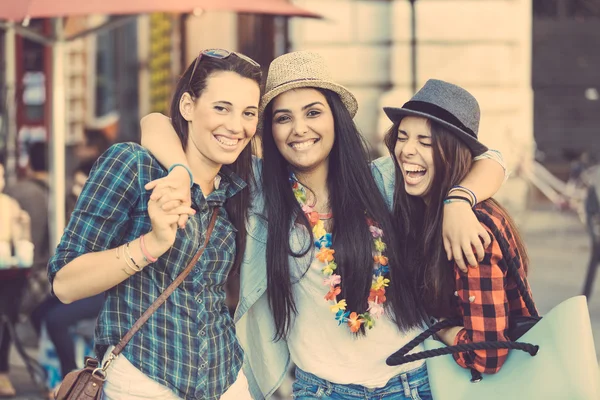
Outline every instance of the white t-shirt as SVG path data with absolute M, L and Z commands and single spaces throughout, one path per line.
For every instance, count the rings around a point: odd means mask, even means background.
M 366 332 L 366 337 L 351 333 L 345 322 L 340 327 L 329 307 L 334 303 L 323 299 L 329 288 L 323 284 L 324 276 L 321 271 L 323 263 L 315 258 L 312 265 L 301 279 L 291 285 L 298 313 L 294 320 L 287 340 L 292 360 L 301 369 L 333 383 L 344 384 L 356 384 L 371 388 L 384 387 L 391 378 L 399 374 L 420 367 L 425 361 L 420 361 L 393 367 L 386 365 L 385 359 L 418 335 L 422 330 L 414 330 L 401 333 L 396 325 L 385 314 L 375 320 L 375 326 Z M 296 271 L 296 266 L 292 265 L 291 275 L 297 277 L 304 271 Z M 418 346 L 412 352 L 423 351 L 422 346 Z

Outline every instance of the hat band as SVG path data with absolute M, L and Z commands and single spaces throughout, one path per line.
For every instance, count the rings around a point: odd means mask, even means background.
M 305 81 L 319 81 L 322 79 L 314 78 L 298 78 L 300 79 L 296 79 L 284 82 L 280 84 L 273 87 L 274 88 L 267 90 L 269 91 L 273 90 L 281 86 L 291 83 Z
M 434 104 L 426 102 L 414 100 L 408 102 L 404 104 L 402 108 L 418 112 L 425 113 L 444 121 L 447 123 L 456 127 L 468 134 L 477 140 L 477 136 L 474 131 L 467 127 L 456 117 L 452 114 L 446 110 Z

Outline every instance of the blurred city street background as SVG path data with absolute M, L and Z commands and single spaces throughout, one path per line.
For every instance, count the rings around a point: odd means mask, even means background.
M 239 51 L 260 62 L 265 75 L 273 58 L 293 50 L 312 50 L 324 55 L 337 81 L 351 90 L 361 105 L 355 120 L 370 145 L 373 158 L 385 154 L 381 141 L 388 124 L 382 106 L 401 106 L 429 78 L 443 79 L 465 87 L 479 99 L 482 112 L 480 139 L 489 146 L 502 152 L 512 174 L 495 197 L 511 211 L 521 229 L 531 257 L 530 280 L 538 308 L 543 314 L 565 299 L 583 293 L 593 248 L 590 231 L 600 237 L 600 209 L 592 196 L 600 186 L 600 0 L 246 0 L 182 0 L 135 2 L 135 7 L 124 1 L 106 0 L 94 10 L 84 1 L 64 0 L 48 8 L 35 0 L 19 0 L 0 3 L 0 158 L 6 182 L 6 192 L 18 198 L 18 186 L 27 181 L 42 182 L 23 200 L 38 212 L 31 213 L 31 232 L 44 232 L 47 254 L 36 254 L 36 262 L 49 256 L 62 234 L 66 220 L 94 160 L 113 142 L 140 141 L 139 119 L 150 112 L 167 113 L 173 87 L 180 73 L 195 59 L 202 48 L 222 48 Z M 17 399 L 42 399 L 42 390 L 34 385 L 14 347 L 10 356 L 10 377 L 17 390 Z M 16 331 L 30 357 L 38 360 L 45 350 L 47 339 L 40 339 L 31 325 L 30 305 L 24 304 Z M 600 277 L 588 281 L 590 315 L 595 336 L 596 352 L 600 357 Z M 28 284 L 28 299 L 43 298 L 49 294 L 42 263 Z M 17 307 L 0 292 L 1 309 Z M 83 322 L 78 332 L 87 337 L 93 320 Z M 281 398 L 287 398 L 289 387 L 281 389 Z

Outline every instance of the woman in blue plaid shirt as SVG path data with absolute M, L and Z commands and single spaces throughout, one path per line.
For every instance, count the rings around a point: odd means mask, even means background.
M 176 208 L 168 210 L 164 203 L 173 203 L 173 198 L 163 192 L 160 202 L 151 197 L 143 185 L 168 173 L 151 154 L 137 144 L 123 143 L 112 146 L 96 162 L 49 267 L 49 278 L 56 296 L 66 304 L 105 291 L 106 299 L 96 327 L 95 344 L 98 357 L 106 357 L 139 317 L 185 268 L 203 243 L 213 208 L 220 207 L 214 231 L 205 251 L 190 274 L 133 338 L 108 369 L 104 393 L 104 399 L 249 399 L 247 384 L 241 370 L 243 354 L 235 336 L 234 325 L 225 305 L 224 283 L 233 265 L 239 265 L 245 241 L 244 222 L 250 197 L 245 183 L 251 171 L 251 150 L 248 145 L 257 129 L 261 76 L 260 65 L 243 55 L 216 49 L 202 52 L 187 69 L 178 83 L 171 107 L 172 122 L 194 177 L 191 208 L 176 201 Z M 190 219 L 185 226 L 178 226 L 179 214 L 189 215 Z M 186 169 L 177 169 L 187 175 Z

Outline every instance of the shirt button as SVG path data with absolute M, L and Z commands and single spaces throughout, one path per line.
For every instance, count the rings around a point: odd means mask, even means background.
M 206 365 L 208 364 L 204 363 L 199 366 L 203 369 L 204 369 L 208 366 Z
M 206 334 L 205 330 L 201 330 L 203 331 L 200 331 L 200 334 L 203 336 L 207 335 Z

